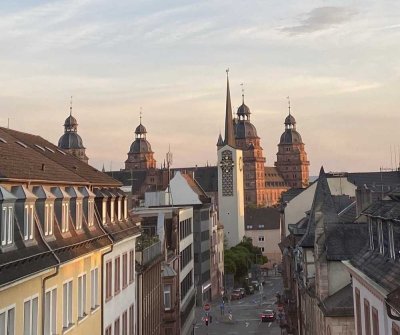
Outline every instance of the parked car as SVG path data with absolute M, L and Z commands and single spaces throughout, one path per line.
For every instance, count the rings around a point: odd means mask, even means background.
M 275 311 L 268 309 L 266 310 L 264 310 L 261 314 L 261 321 L 264 322 L 273 322 L 275 319 L 276 318 Z
M 239 289 L 241 293 L 241 298 L 244 298 L 246 295 L 245 289 L 243 288 L 239 288 Z
M 231 296 L 231 300 L 238 300 L 242 298 L 242 295 L 240 289 L 236 289 L 232 291 Z

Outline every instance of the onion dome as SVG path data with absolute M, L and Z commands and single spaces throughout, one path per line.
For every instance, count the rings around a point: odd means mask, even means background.
M 129 153 L 135 154 L 152 152 L 151 146 L 149 142 L 146 139 L 142 138 L 138 138 L 131 144 L 130 148 Z
M 291 144 L 302 143 L 302 139 L 300 134 L 294 129 L 287 128 L 285 131 L 281 136 L 280 140 L 280 144 Z
M 60 138 L 58 143 L 58 147 L 62 149 L 85 149 L 81 137 L 75 132 L 65 132 Z
M 258 137 L 256 129 L 254 125 L 248 121 L 239 121 L 236 125 L 236 130 L 235 134 L 237 139 L 241 139 Z
M 249 108 L 243 101 L 241 106 L 239 107 L 237 111 L 237 116 L 238 114 L 239 119 L 246 117 L 246 119 L 249 119 L 251 113 Z
M 296 123 L 296 121 L 294 117 L 292 116 L 294 115 L 289 114 L 285 119 L 285 120 L 284 124 L 287 125 L 293 125 L 293 127 Z
M 146 128 L 140 123 L 136 128 L 135 130 L 135 134 L 146 134 L 147 132 Z
M 70 127 L 70 128 L 78 126 L 77 120 L 71 115 L 69 115 L 66 119 L 64 123 L 64 127 Z

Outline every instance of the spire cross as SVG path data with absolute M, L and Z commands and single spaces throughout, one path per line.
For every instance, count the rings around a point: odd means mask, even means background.
M 142 107 L 140 107 L 140 123 L 141 125 L 142 117 Z
M 291 113 L 291 111 L 290 98 L 291 97 L 287 96 L 288 104 L 289 116 Z
M 239 84 L 241 85 L 242 97 L 242 102 L 244 105 L 244 83 Z
M 70 116 L 72 116 L 72 95 L 70 98 Z

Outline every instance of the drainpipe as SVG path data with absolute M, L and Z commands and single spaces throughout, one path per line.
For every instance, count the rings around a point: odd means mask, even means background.
M 44 278 L 43 277 L 42 284 L 42 302 L 41 300 L 42 305 L 41 324 L 42 330 L 42 334 L 45 335 L 45 331 L 44 327 L 45 321 L 45 294 L 46 284 L 47 280 L 48 280 L 58 275 L 61 262 L 60 260 L 53 250 L 49 245 L 46 240 L 44 235 L 43 234 L 40 224 L 36 223 L 38 222 L 38 218 L 36 212 L 35 214 L 35 222 L 39 232 L 41 238 L 45 245 L 55 258 L 57 262 L 57 264 L 55 267 L 55 272 Z

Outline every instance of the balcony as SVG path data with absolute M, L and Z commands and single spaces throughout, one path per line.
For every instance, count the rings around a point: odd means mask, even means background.
M 138 242 L 136 248 L 136 260 L 140 265 L 145 266 L 152 262 L 154 260 L 162 255 L 161 241 L 159 241 L 157 237 L 151 237 L 143 236 Z

